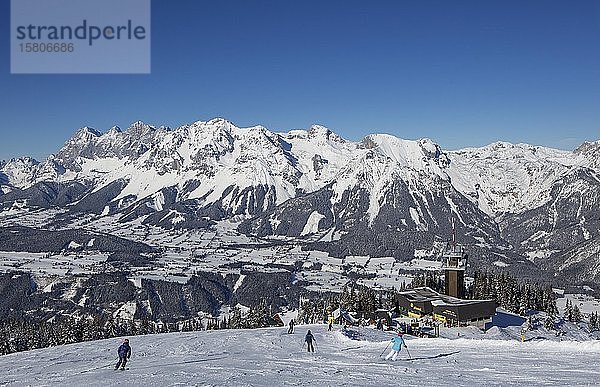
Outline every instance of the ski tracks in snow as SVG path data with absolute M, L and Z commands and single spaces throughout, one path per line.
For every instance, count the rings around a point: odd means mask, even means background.
M 389 385 L 399 384 L 427 386 L 437 386 L 441 384 L 468 385 L 594 385 L 600 375 L 596 368 L 600 347 L 590 343 L 573 344 L 563 343 L 521 343 L 499 340 L 472 340 L 426 339 L 406 338 L 412 360 L 404 349 L 400 354 L 401 358 L 394 362 L 385 360 L 380 356 L 393 334 L 366 328 L 353 328 L 353 339 L 340 332 L 338 327 L 329 333 L 324 325 L 299 325 L 294 334 L 286 334 L 287 327 L 244 330 L 190 332 L 130 337 L 133 353 L 128 371 L 114 371 L 113 366 L 116 362 L 116 349 L 121 342 L 119 338 L 68 345 L 2 356 L 0 360 L 0 386 L 33 385 L 37 386 L 72 385 L 96 386 L 117 385 L 165 386 L 182 385 L 276 386 Z M 310 328 L 316 339 L 316 353 L 307 353 L 304 345 L 304 336 Z

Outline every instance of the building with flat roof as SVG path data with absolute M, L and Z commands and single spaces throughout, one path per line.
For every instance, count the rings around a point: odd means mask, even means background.
M 458 326 L 473 325 L 485 330 L 485 324 L 491 323 L 492 316 L 496 313 L 496 304 L 494 300 L 467 300 L 441 294 L 428 287 L 421 287 L 400 292 L 398 296 L 398 303 L 401 311 L 410 317 L 415 318 L 419 318 L 430 315 L 433 319 L 450 326 Z

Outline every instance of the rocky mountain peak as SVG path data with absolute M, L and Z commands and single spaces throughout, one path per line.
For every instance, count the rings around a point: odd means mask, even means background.
M 123 132 L 119 126 L 114 126 L 106 133 L 109 135 L 114 136 L 119 134 Z
M 585 142 L 575 149 L 574 153 L 581 156 L 586 160 L 590 167 L 597 169 L 600 169 L 600 140 L 592 142 Z
M 345 140 L 325 126 L 315 124 L 310 127 L 308 131 L 308 137 L 311 138 L 336 142 L 344 142 Z
M 574 150 L 575 153 L 585 153 L 589 151 L 594 151 L 600 149 L 600 140 L 589 142 L 587 141 L 583 143 Z
M 4 161 L 0 162 L 0 165 L 4 166 L 13 165 L 19 165 L 27 167 L 32 167 L 40 163 L 39 162 L 39 161 L 31 157 L 27 156 L 23 156 L 21 157 L 13 158 L 8 161 L 9 162 Z
M 76 131 L 76 133 L 71 137 L 70 141 L 89 141 L 102 135 L 101 132 L 100 132 L 93 128 L 86 126 L 85 126 Z
M 7 162 L 5 161 L 0 162 L 0 179 L 2 184 L 10 184 L 17 187 L 26 186 L 32 183 L 36 169 L 40 163 L 36 160 L 34 158 L 25 156 L 26 157 L 13 158 Z
M 141 139 L 148 135 L 152 135 L 156 131 L 155 127 L 147 124 L 142 121 L 136 121 L 130 125 L 126 132 L 130 137 L 137 139 Z

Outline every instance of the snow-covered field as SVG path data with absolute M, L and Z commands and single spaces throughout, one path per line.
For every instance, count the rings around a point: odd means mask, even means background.
M 396 362 L 385 361 L 380 356 L 393 334 L 366 328 L 351 328 L 345 336 L 338 328 L 328 333 L 324 325 L 297 326 L 296 333 L 288 335 L 285 328 L 271 328 L 255 330 L 232 330 L 179 333 L 131 337 L 133 353 L 128 371 L 113 371 L 116 360 L 116 349 L 122 340 L 116 339 L 82 343 L 13 354 L 0 357 L 0 386 L 34 385 L 38 386 L 61 385 L 87 386 L 128 385 L 163 386 L 186 385 L 250 386 L 309 385 L 313 386 L 354 385 L 450 385 L 461 386 L 520 385 L 550 385 L 555 386 L 596 385 L 600 377 L 597 362 L 600 352 L 600 341 L 534 341 L 522 343 L 515 340 L 486 339 L 483 333 L 479 339 L 428 339 L 406 338 L 412 361 L 404 349 Z M 316 336 L 317 350 L 315 354 L 306 353 L 303 347 L 303 336 L 309 328 Z
M 557 299 L 557 307 L 562 313 L 565 309 L 567 299 L 571 302 L 573 306 L 577 306 L 584 315 L 588 315 L 595 312 L 600 313 L 600 301 L 597 299 L 591 296 L 583 294 L 566 294 L 562 297 Z
M 231 273 L 239 274 L 241 267 L 231 268 L 242 262 L 244 270 L 268 272 L 273 271 L 272 265 L 292 266 L 297 261 L 306 262 L 298 274 L 298 279 L 312 282 L 309 290 L 340 292 L 349 279 L 342 266 L 347 266 L 356 273 L 373 276 L 374 279 L 360 280 L 362 284 L 381 288 L 400 287 L 411 282 L 413 276 L 407 273 L 400 276 L 399 271 L 439 269 L 441 262 L 418 259 L 408 262 L 397 262 L 391 257 L 376 258 L 368 257 L 347 257 L 343 259 L 332 257 L 326 252 L 301 250 L 301 243 L 291 238 L 282 245 L 275 244 L 271 241 L 248 237 L 236 231 L 237 222 L 222 221 L 210 230 L 172 231 L 138 224 L 126 228 L 113 217 L 108 216 L 91 221 L 86 218 L 73 221 L 72 226 L 105 233 L 148 244 L 162 249 L 163 253 L 153 265 L 131 268 L 131 280 L 139 282 L 140 278 L 159 279 L 177 282 L 185 282 L 198 271 L 216 272 L 225 275 Z M 105 264 L 108 254 L 95 251 L 79 251 L 75 248 L 58 253 L 0 252 L 0 273 L 16 269 L 32 272 L 38 281 L 46 281 L 49 277 L 58 278 L 67 274 L 88 274 L 116 270 Z M 26 213 L 16 216 L 7 217 L 5 213 L 0 213 L 0 223 L 8 225 L 28 225 Z M 37 219 L 41 223 L 49 220 Z

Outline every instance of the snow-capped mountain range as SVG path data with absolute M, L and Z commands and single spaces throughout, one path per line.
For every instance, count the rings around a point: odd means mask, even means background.
M 25 208 L 59 209 L 57 219 L 64 221 L 85 213 L 93 218 L 113 217 L 124 225 L 141 223 L 179 231 L 191 228 L 208 228 L 225 219 L 241 222 L 238 229 L 240 233 L 263 238 L 293 238 L 304 241 L 306 249 L 325 250 L 333 256 L 359 255 L 392 256 L 400 260 L 412 259 L 419 251 L 436 251 L 451 233 L 450 219 L 455 218 L 460 241 L 470 246 L 473 264 L 491 267 L 506 267 L 535 276 L 541 271 L 581 282 L 600 282 L 600 163 L 600 142 L 585 143 L 573 152 L 529 145 L 499 142 L 480 148 L 447 151 L 429 139 L 405 140 L 386 134 L 372 134 L 359 141 L 347 141 L 323 126 L 315 125 L 306 130 L 277 133 L 260 126 L 241 128 L 224 119 L 219 118 L 170 129 L 137 122 L 124 131 L 116 127 L 103 134 L 87 127 L 79 130 L 58 152 L 41 163 L 27 157 L 0 163 L 0 210 L 7 212 Z

